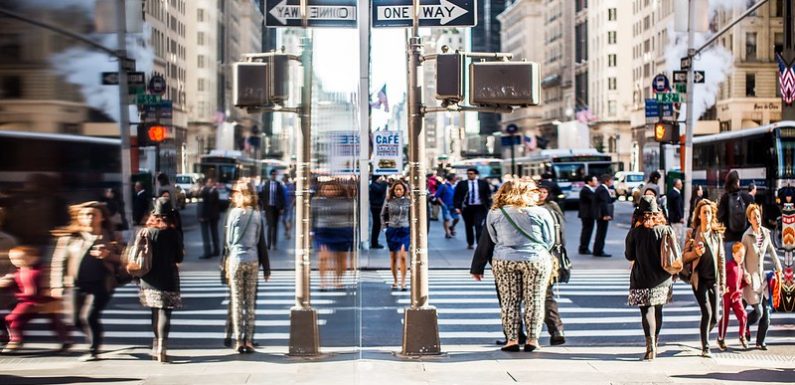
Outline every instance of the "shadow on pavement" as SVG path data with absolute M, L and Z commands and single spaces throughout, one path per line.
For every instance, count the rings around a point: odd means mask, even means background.
M 709 373 L 698 375 L 672 375 L 671 377 L 677 378 L 696 379 L 704 379 L 719 380 L 727 382 L 752 383 L 755 382 L 759 383 L 780 382 L 784 382 L 791 383 L 795 375 L 795 370 L 791 369 L 752 369 L 734 373 Z
M 102 383 L 125 382 L 141 381 L 141 378 L 109 378 L 105 377 L 101 378 L 97 378 L 78 376 L 52 377 L 32 377 L 5 375 L 0 375 L 0 385 L 53 385 L 79 383 Z

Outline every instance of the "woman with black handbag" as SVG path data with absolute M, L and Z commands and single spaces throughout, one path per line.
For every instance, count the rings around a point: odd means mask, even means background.
M 495 245 L 492 264 L 494 274 L 500 297 L 501 314 L 503 330 L 508 340 L 501 350 L 511 352 L 519 352 L 518 329 L 521 305 L 524 304 L 524 318 L 527 334 L 527 339 L 523 349 L 528 353 L 540 348 L 538 339 L 541 332 L 545 306 L 544 299 L 552 268 L 552 258 L 549 252 L 554 243 L 554 220 L 548 210 L 538 206 L 538 193 L 534 182 L 513 180 L 503 183 L 495 197 L 493 205 L 487 216 L 486 225 L 489 234 Z
M 568 258 L 565 247 L 564 215 L 558 204 L 550 199 L 550 187 L 544 183 L 538 186 L 539 196 L 539 201 L 543 207 L 549 211 L 554 220 L 555 232 L 555 242 L 551 252 L 553 259 L 553 269 L 549 283 L 546 291 L 545 304 L 545 311 L 544 322 L 550 335 L 550 345 L 561 345 L 565 343 L 565 338 L 563 328 L 563 324 L 558 309 L 558 305 L 553 292 L 553 288 L 556 282 L 568 283 L 570 272 L 570 261 Z

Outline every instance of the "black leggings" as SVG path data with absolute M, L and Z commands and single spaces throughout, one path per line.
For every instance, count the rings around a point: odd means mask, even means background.
M 167 340 L 170 329 L 172 309 L 160 308 L 151 308 L 151 323 L 155 338 L 160 339 Z
M 750 305 L 752 307 L 752 311 L 748 313 L 748 327 L 750 331 L 750 326 L 758 322 L 759 323 L 756 336 L 756 344 L 760 345 L 764 345 L 766 336 L 770 323 L 770 310 L 767 298 L 763 298 L 761 303 Z
M 718 307 L 718 301 L 716 284 L 700 282 L 698 288 L 694 290 L 695 296 L 701 310 L 700 333 L 702 348 L 706 348 L 709 347 L 709 332 L 717 325 Z
M 654 330 L 654 336 L 659 336 L 663 320 L 663 305 L 656 305 L 654 306 L 641 306 L 640 308 L 642 324 L 645 337 L 652 337 L 651 331 Z
M 87 338 L 92 353 L 97 353 L 102 342 L 103 336 L 103 328 L 100 322 L 102 312 L 105 308 L 110 300 L 110 294 L 105 288 L 103 283 L 99 282 L 95 283 L 83 283 L 73 289 L 72 294 L 72 308 L 73 312 L 72 317 L 75 328 L 83 331 Z

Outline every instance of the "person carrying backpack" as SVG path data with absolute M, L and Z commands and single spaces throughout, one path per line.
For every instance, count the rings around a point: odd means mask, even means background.
M 717 217 L 718 221 L 725 227 L 724 238 L 724 245 L 725 255 L 731 255 L 731 248 L 733 243 L 741 241 L 744 233 L 749 226 L 749 223 L 746 216 L 746 208 L 755 201 L 753 197 L 745 191 L 741 191 L 740 184 L 740 178 L 737 171 L 733 170 L 725 177 L 724 192 L 719 201 Z

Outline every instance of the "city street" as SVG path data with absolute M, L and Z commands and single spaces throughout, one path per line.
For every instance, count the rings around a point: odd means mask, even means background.
M 688 285 L 676 283 L 673 304 L 666 306 L 660 358 L 653 363 L 637 363 L 643 349 L 643 337 L 638 310 L 625 306 L 628 281 L 628 264 L 623 257 L 623 240 L 628 227 L 631 205 L 619 202 L 616 221 L 610 227 L 607 251 L 613 258 L 572 255 L 574 267 L 571 283 L 558 286 L 559 302 L 567 339 L 566 346 L 544 347 L 540 353 L 501 353 L 493 343 L 502 336 L 493 280 L 489 271 L 482 282 L 473 281 L 468 273 L 471 254 L 461 239 L 445 240 L 438 222 L 432 222 L 431 237 L 430 303 L 437 307 L 443 356 L 404 360 L 394 354 L 400 351 L 403 311 L 409 302 L 409 293 L 389 289 L 392 281 L 385 250 L 370 251 L 361 258 L 363 270 L 348 273 L 344 290 L 319 291 L 317 270 L 313 272 L 312 305 L 318 310 L 323 357 L 306 360 L 285 357 L 289 335 L 289 309 L 294 302 L 294 273 L 289 268 L 292 262 L 286 241 L 281 240 L 284 249 L 271 254 L 276 269 L 270 281 L 259 286 L 256 342 L 260 345 L 257 354 L 240 356 L 222 345 L 228 291 L 220 282 L 216 261 L 199 260 L 201 241 L 190 204 L 183 214 L 189 251 L 182 272 L 182 291 L 186 307 L 174 313 L 169 350 L 176 365 L 163 366 L 147 360 L 151 337 L 149 311 L 138 304 L 137 290 L 132 284 L 118 289 L 103 319 L 106 332 L 104 360 L 98 363 L 77 363 L 80 346 L 67 355 L 51 355 L 45 350 L 55 346 L 43 322 L 38 320 L 29 334 L 33 339 L 18 356 L 0 356 L 0 384 L 31 384 L 84 382 L 133 383 L 305 383 L 328 375 L 332 383 L 371 383 L 382 376 L 387 384 L 400 371 L 402 383 L 458 383 L 479 382 L 473 374 L 488 376 L 496 383 L 519 381 L 566 383 L 565 379 L 558 379 L 562 370 L 571 370 L 570 383 L 630 383 L 633 375 L 643 374 L 644 381 L 717 383 L 757 381 L 768 383 L 790 381 L 794 368 L 795 316 L 791 314 L 775 314 L 768 337 L 769 351 L 741 351 L 736 341 L 736 322 L 730 325 L 729 351 L 721 353 L 715 348 L 714 360 L 698 358 L 698 308 Z M 580 225 L 573 210 L 567 213 L 567 239 L 578 239 Z M 49 380 L 44 377 L 73 376 L 70 380 Z M 545 333 L 542 344 L 549 343 Z

